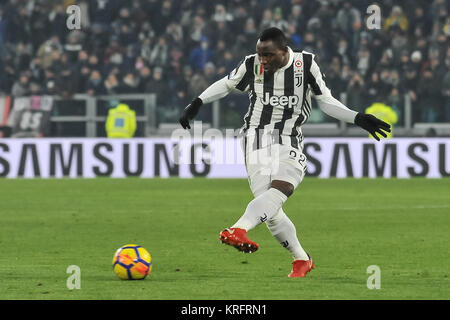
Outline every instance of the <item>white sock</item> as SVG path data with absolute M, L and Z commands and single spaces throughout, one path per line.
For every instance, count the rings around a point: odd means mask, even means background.
M 248 205 L 245 212 L 241 218 L 231 227 L 236 228 L 240 228 L 244 229 L 248 231 L 254 228 L 258 225 L 272 218 L 278 211 L 282 206 L 287 199 L 286 195 L 277 189 L 273 188 L 270 188 L 252 200 Z
M 266 222 L 267 227 L 280 244 L 290 252 L 294 260 L 310 260 L 307 254 L 302 247 L 297 237 L 296 230 L 295 226 L 289 218 L 284 212 L 282 208 L 280 208 L 278 213 L 271 219 Z

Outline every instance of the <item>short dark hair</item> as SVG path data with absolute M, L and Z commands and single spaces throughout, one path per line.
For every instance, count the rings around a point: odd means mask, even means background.
M 279 29 L 275 27 L 270 27 L 272 28 L 265 29 L 260 35 L 259 40 L 262 41 L 266 41 L 270 40 L 274 42 L 280 49 L 286 49 L 287 44 L 287 40 L 283 32 Z

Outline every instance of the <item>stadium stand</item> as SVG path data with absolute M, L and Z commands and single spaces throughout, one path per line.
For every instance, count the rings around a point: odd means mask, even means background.
M 412 122 L 450 122 L 450 21 L 448 0 L 388 0 L 377 3 L 381 8 L 382 18 L 381 30 L 368 30 L 365 25 L 368 14 L 366 10 L 372 1 L 325 0 L 317 1 L 230 0 L 216 1 L 188 0 L 143 0 L 121 1 L 117 0 L 39 1 L 10 0 L 0 2 L 0 96 L 56 95 L 66 100 L 78 92 L 92 95 L 143 93 L 157 93 L 158 114 L 169 122 L 175 119 L 181 109 L 212 82 L 230 72 L 243 56 L 253 53 L 259 32 L 268 26 L 277 26 L 288 35 L 290 46 L 316 53 L 329 85 L 336 97 L 347 92 L 347 105 L 361 112 L 376 101 L 385 103 L 398 112 L 401 120 L 405 94 L 412 100 Z M 81 9 L 81 30 L 68 30 L 66 7 L 76 3 Z

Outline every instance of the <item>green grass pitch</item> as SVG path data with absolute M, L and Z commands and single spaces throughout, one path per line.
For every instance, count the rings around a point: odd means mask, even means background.
M 219 242 L 218 235 L 222 229 L 231 225 L 239 218 L 252 198 L 246 179 L 100 179 L 0 180 L 0 244 L 2 251 L 0 258 L 0 299 L 176 299 L 187 300 L 210 299 L 291 299 L 450 299 L 450 180 L 416 179 L 323 179 L 306 178 L 283 208 L 296 225 L 301 243 L 314 259 L 316 267 L 306 278 L 290 279 L 291 257 L 271 235 L 264 224 L 249 232 L 250 239 L 260 243 L 260 250 L 252 254 L 244 254 Z M 130 243 L 140 244 L 149 250 L 153 258 L 153 271 L 144 281 L 121 281 L 113 274 L 111 264 L 113 254 L 118 247 Z M 78 265 L 81 270 L 81 289 L 68 290 L 66 286 L 68 265 Z M 380 267 L 381 288 L 369 290 L 367 268 L 372 265 Z

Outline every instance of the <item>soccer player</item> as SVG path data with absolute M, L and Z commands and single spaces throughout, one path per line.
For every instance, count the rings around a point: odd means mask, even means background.
M 240 251 L 249 253 L 258 250 L 259 245 L 249 239 L 247 232 L 264 222 L 273 236 L 289 251 L 293 258 L 292 270 L 288 277 L 304 277 L 314 266 L 312 259 L 302 247 L 298 239 L 295 226 L 283 210 L 282 206 L 303 179 L 306 171 L 306 158 L 303 152 L 303 138 L 301 126 L 309 117 L 311 110 L 311 95 L 316 99 L 321 110 L 334 118 L 355 124 L 368 131 L 376 140 L 380 140 L 376 133 L 386 138 L 386 132 L 390 132 L 390 125 L 369 114 L 358 113 L 348 108 L 333 97 L 312 54 L 305 51 L 293 51 L 287 44 L 286 38 L 282 31 L 276 28 L 269 28 L 262 32 L 256 45 L 256 54 L 246 56 L 230 74 L 212 84 L 185 108 L 179 120 L 184 129 L 190 129 L 189 121 L 196 116 L 201 106 L 222 98 L 235 89 L 248 92 L 250 103 L 242 128 L 245 162 L 250 187 L 254 195 L 254 199 L 250 201 L 244 213 L 233 226 L 222 231 L 219 236 L 222 242 L 235 247 Z

